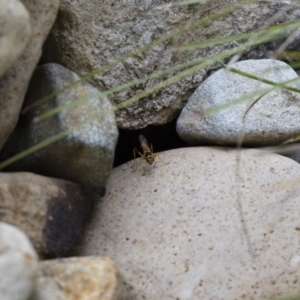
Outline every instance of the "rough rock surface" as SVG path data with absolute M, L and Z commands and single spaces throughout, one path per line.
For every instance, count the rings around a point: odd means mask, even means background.
M 40 263 L 40 269 L 35 290 L 30 300 L 51 300 L 55 299 L 64 300 L 122 300 L 122 287 L 120 277 L 112 260 L 108 258 L 98 257 L 75 257 L 73 258 L 44 261 Z
M 101 97 L 99 91 L 86 82 L 81 82 L 58 94 L 52 99 L 30 110 L 22 117 L 3 150 L 2 159 L 10 157 L 67 130 L 73 129 L 62 139 L 55 142 L 12 165 L 9 170 L 28 171 L 44 175 L 66 179 L 80 184 L 88 190 L 96 190 L 103 194 L 107 178 L 111 170 L 114 156 L 114 150 L 118 135 L 114 113 L 110 101 L 105 97 Z M 80 79 L 75 73 L 57 64 L 46 64 L 36 68 L 31 81 L 24 103 L 25 107 L 30 105 L 54 92 L 59 91 L 69 84 Z M 69 105 L 78 100 L 87 100 L 79 106 L 66 109 L 51 117 L 36 123 L 32 121 L 41 114 L 60 106 Z
M 78 238 L 82 231 L 84 223 L 91 210 L 91 199 L 83 192 L 81 187 L 73 183 L 58 179 L 42 177 L 31 173 L 0 173 L 0 220 L 16 226 L 22 229 L 28 236 L 38 252 L 42 256 L 58 256 L 64 254 L 70 250 Z
M 56 22 L 45 45 L 44 61 L 59 63 L 81 75 L 85 75 L 112 62 L 133 50 L 137 49 L 166 36 L 188 25 L 195 25 L 197 21 L 206 23 L 158 44 L 143 52 L 120 63 L 101 74 L 94 76 L 92 81 L 95 86 L 103 91 L 130 81 L 138 79 L 195 59 L 203 58 L 207 59 L 211 55 L 220 53 L 225 49 L 230 49 L 241 44 L 240 40 L 230 44 L 220 45 L 198 49 L 194 51 L 175 51 L 177 45 L 192 42 L 196 42 L 249 32 L 274 24 L 300 19 L 300 8 L 291 5 L 274 3 L 268 1 L 247 5 L 236 0 L 209 1 L 204 5 L 174 6 L 160 7 L 171 1 L 165 0 L 129 1 L 100 1 L 77 2 L 75 5 L 73 0 L 62 0 Z M 117 112 L 117 123 L 120 128 L 136 129 L 145 127 L 150 124 L 158 125 L 167 123 L 178 114 L 195 88 L 206 78 L 206 72 L 211 68 L 207 66 L 202 70 L 171 85 Z M 110 96 L 113 103 L 117 104 L 152 87 L 175 74 L 174 72 L 170 74 L 151 79 Z M 234 3 L 240 3 L 241 9 L 215 21 L 207 17 L 230 7 Z M 263 57 L 267 55 L 265 50 Z M 252 58 L 255 52 L 251 52 Z
M 265 300 L 277 296 L 299 292 L 300 269 L 299 238 L 300 223 L 299 219 L 300 199 L 299 192 L 300 166 L 290 159 L 274 154 L 257 150 L 244 150 L 240 152 L 227 148 L 199 148 L 178 149 L 161 153 L 154 167 L 147 166 L 145 173 L 142 177 L 144 161 L 139 163 L 135 172 L 131 161 L 114 169 L 108 183 L 107 194 L 102 200 L 95 212 L 95 216 L 87 230 L 78 250 L 78 255 L 109 255 L 115 262 L 127 285 L 124 300 L 153 300 L 186 299 L 229 300 L 246 299 Z M 242 227 L 241 217 L 243 218 L 246 229 Z M 240 158 L 239 169 L 237 163 Z
M 37 256 L 34 249 L 25 234 L 15 227 L 1 222 L 0 225 L 0 268 L 1 272 L 0 287 L 1 300 L 21 300 L 28 299 L 33 290 L 38 271 L 38 267 Z
M 25 48 L 22 54 L 7 71 L 1 79 L 0 84 L 0 150 L 17 122 L 22 105 L 25 93 L 27 89 L 30 78 L 35 67 L 40 58 L 42 45 L 55 19 L 59 4 L 59 0 L 42 0 L 38 1 L 34 0 L 23 0 L 22 2 L 26 8 L 30 15 L 30 23 L 32 30 L 30 39 Z
M 1 30 L 0 37 L 0 78 L 5 72 L 20 55 L 29 39 L 31 31 L 29 16 L 28 12 L 24 6 L 20 1 L 16 0 L 0 0 L 0 26 Z
M 273 86 L 248 78 L 225 69 L 221 69 L 205 80 L 193 94 L 182 111 L 177 122 L 177 132 L 182 139 L 192 145 L 199 145 L 205 143 L 228 145 L 235 145 L 243 133 L 243 144 L 251 146 L 278 145 L 300 132 L 300 93 L 280 89 L 274 90 L 261 98 L 250 108 L 251 104 L 255 102 L 268 88 L 272 90 Z M 297 73 L 285 63 L 275 60 L 263 59 L 265 60 L 248 60 L 235 63 L 232 67 L 239 70 L 279 83 L 298 78 Z M 289 85 L 300 89 L 300 81 Z M 245 114 L 249 107 L 250 110 Z

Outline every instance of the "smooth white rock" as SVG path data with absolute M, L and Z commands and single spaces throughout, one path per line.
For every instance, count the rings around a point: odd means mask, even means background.
M 33 290 L 38 270 L 37 254 L 25 234 L 17 228 L 6 223 L 1 222 L 0 225 L 0 296 L 1 300 L 27 300 Z
M 154 167 L 147 166 L 144 161 L 139 160 L 135 172 L 131 161 L 113 170 L 107 186 L 107 194 L 100 202 L 76 254 L 109 256 L 114 260 L 127 285 L 124 300 L 168 300 L 173 299 L 188 300 L 222 300 L 245 299 L 265 300 L 277 296 L 299 292 L 300 270 L 300 215 L 300 166 L 292 160 L 278 155 L 257 150 L 244 150 L 240 152 L 227 148 L 203 148 L 199 147 L 178 149 L 161 153 Z M 248 234 L 242 226 L 241 215 L 244 219 Z M 145 176 L 141 175 L 145 164 Z M 247 242 L 247 236 L 251 246 Z
M 273 86 L 243 76 L 224 69 L 220 69 L 203 82 L 194 93 L 182 111 L 177 122 L 177 132 L 182 139 L 192 145 L 199 145 L 206 143 L 224 145 L 235 145 L 243 132 L 243 144 L 253 146 L 278 145 L 292 136 L 300 134 L 300 93 L 277 89 L 266 95 L 255 103 L 244 118 L 246 111 L 262 93 Z M 297 73 L 284 62 L 268 59 L 261 60 L 248 60 L 235 63 L 232 67 L 245 72 L 279 83 L 298 78 Z M 300 80 L 290 85 L 300 89 Z

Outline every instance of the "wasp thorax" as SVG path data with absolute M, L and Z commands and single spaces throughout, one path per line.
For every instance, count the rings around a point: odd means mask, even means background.
M 151 165 L 154 163 L 154 159 L 153 155 L 149 154 L 151 155 L 147 155 L 146 158 L 147 163 Z
M 159 155 L 155 153 L 153 153 L 153 149 L 151 144 L 150 147 L 146 139 L 143 135 L 140 135 L 139 138 L 140 143 L 142 150 L 142 152 L 138 151 L 135 147 L 133 153 L 134 153 L 134 157 L 136 160 L 136 154 L 137 154 L 146 161 L 149 165 L 153 165 L 155 161 L 155 158 Z M 145 173 L 145 168 L 144 170 L 144 175 Z

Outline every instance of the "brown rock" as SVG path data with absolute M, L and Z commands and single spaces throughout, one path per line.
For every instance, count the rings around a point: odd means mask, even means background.
M 91 204 L 90 200 L 79 185 L 59 179 L 42 177 L 31 173 L 0 173 L 0 220 L 9 223 L 18 227 L 26 233 L 40 255 L 45 256 L 57 256 L 66 253 L 73 246 L 81 232 L 85 221 L 91 209 Z
M 86 257 L 78 258 L 74 258 L 46 261 L 40 262 L 40 268 L 39 275 L 34 293 L 30 300 L 48 300 L 52 299 L 69 300 L 115 300 L 122 299 L 122 287 L 120 278 L 113 261 L 108 258 L 100 257 Z

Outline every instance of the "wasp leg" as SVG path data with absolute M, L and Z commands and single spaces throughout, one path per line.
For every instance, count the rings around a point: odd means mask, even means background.
M 137 161 L 136 157 L 136 153 L 139 155 L 141 156 L 139 157 L 145 159 L 145 155 L 140 152 L 135 148 L 134 149 L 134 163 L 136 166 L 136 161 Z M 143 172 L 142 176 L 146 175 L 145 174 L 146 168 L 144 164 L 143 167 Z M 136 171 L 137 167 L 136 167 L 134 171 Z
M 165 161 L 160 157 L 162 156 L 156 153 L 154 153 L 155 158 L 158 158 L 161 162 L 165 163 Z
M 144 157 L 142 153 L 140 152 L 135 148 L 133 149 L 134 161 L 131 167 L 132 167 L 135 172 L 137 168 L 137 161 L 139 157 L 137 159 L 137 154 L 141 157 L 143 158 Z
M 146 172 L 146 167 L 144 163 L 143 168 L 143 172 L 142 176 L 144 176 Z
M 154 153 L 153 151 L 153 147 L 151 143 L 150 145 L 150 147 L 153 157 L 156 158 L 157 157 L 159 159 L 163 162 L 165 162 L 163 160 L 158 153 Z

